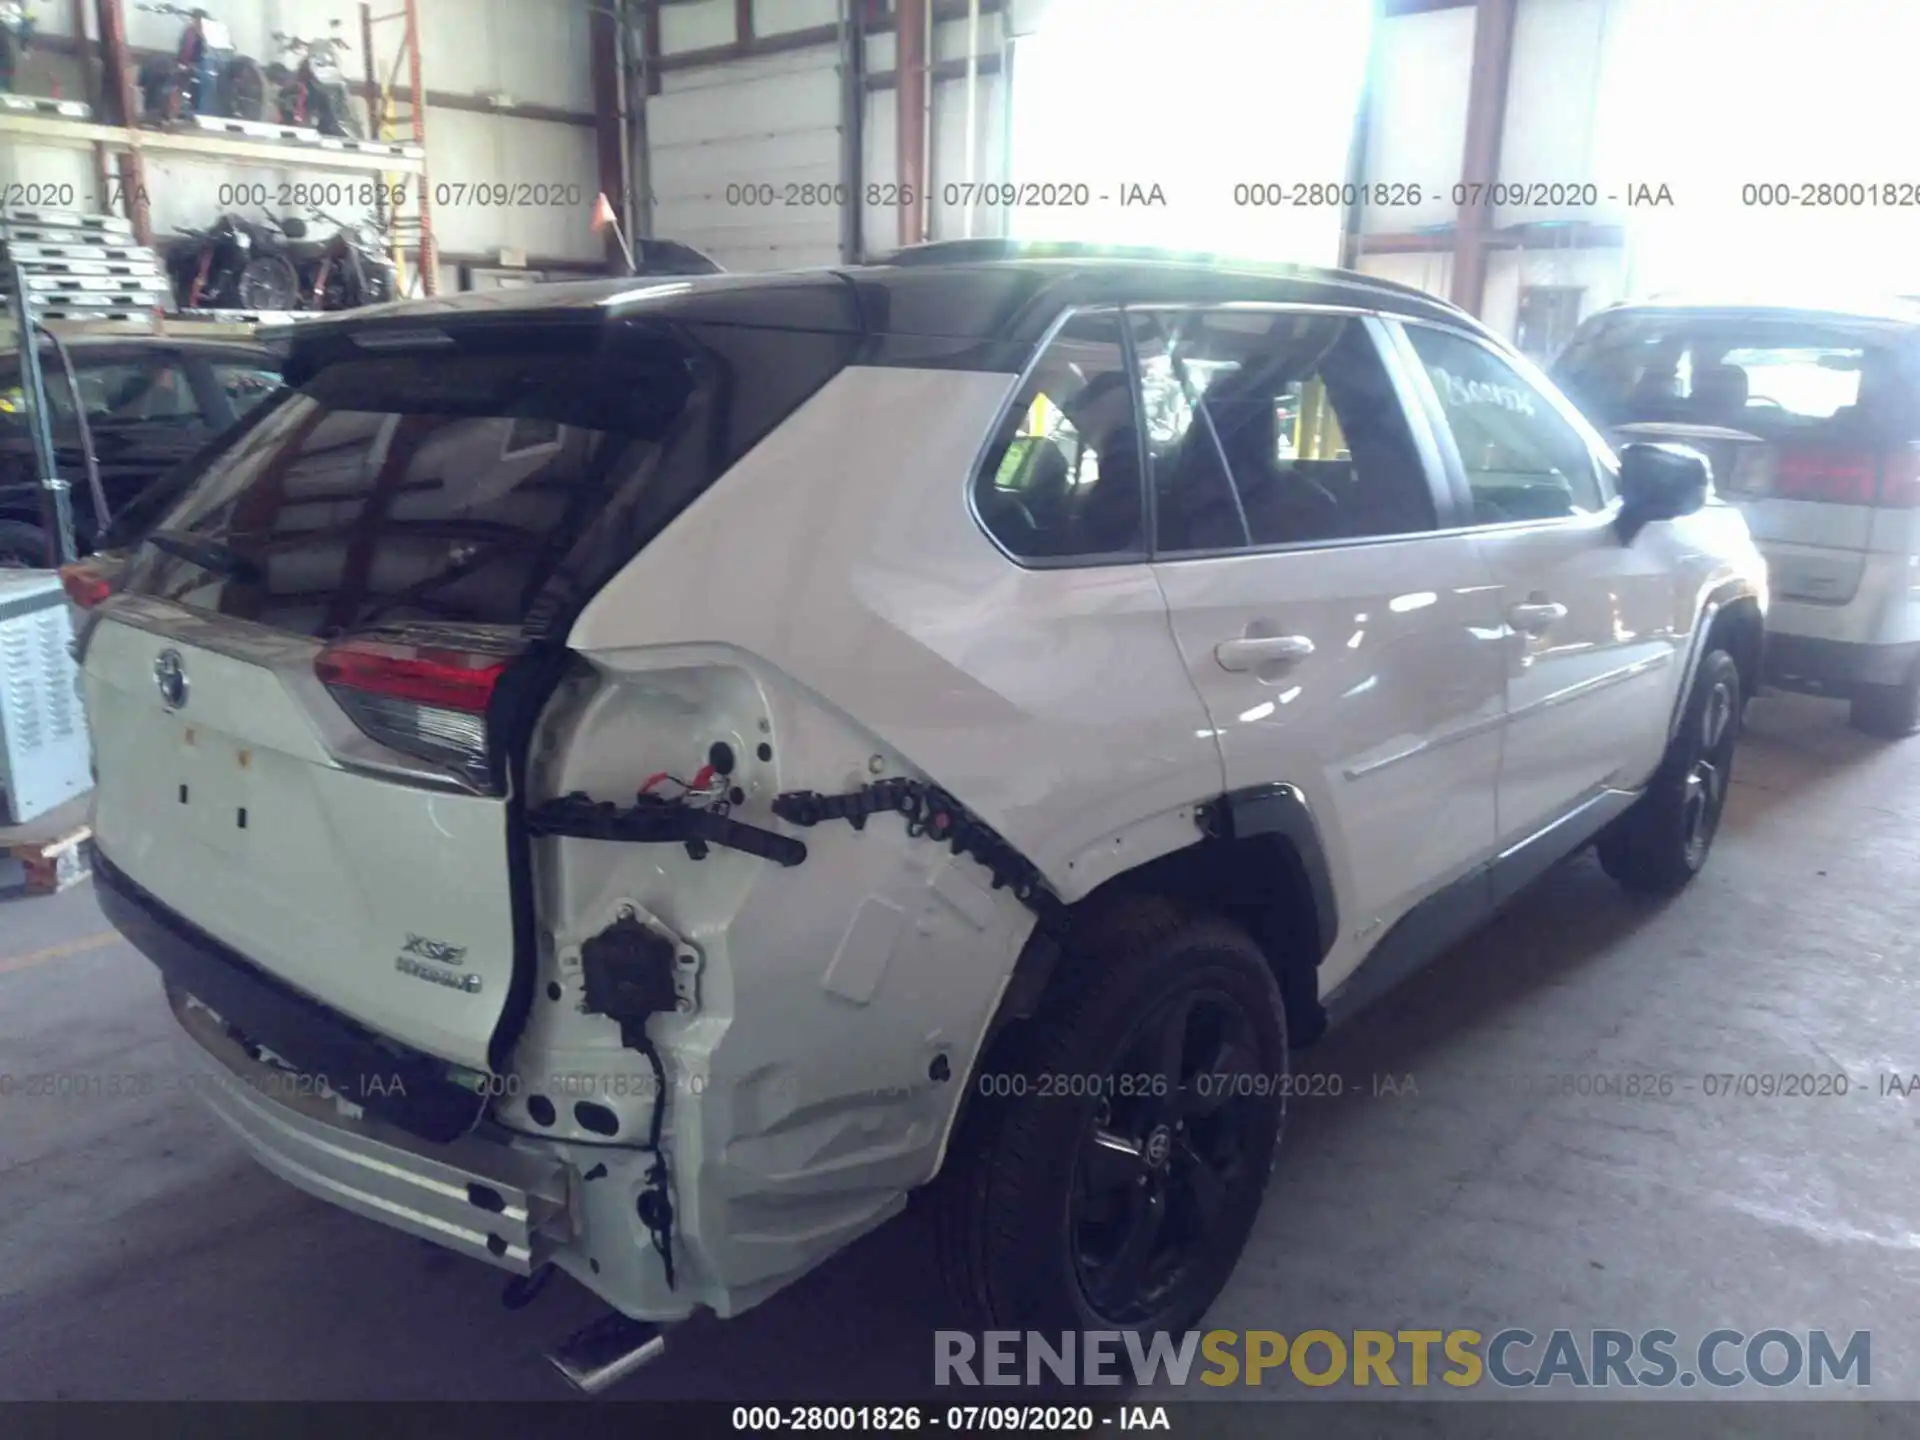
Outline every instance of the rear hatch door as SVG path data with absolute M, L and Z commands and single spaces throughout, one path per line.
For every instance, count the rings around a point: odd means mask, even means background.
M 97 752 L 96 841 L 105 859 L 162 904 L 273 976 L 377 1033 L 473 1070 L 497 1068 L 513 1017 L 525 865 L 516 866 L 511 768 L 501 749 L 499 688 L 537 657 L 530 624 L 582 582 L 579 554 L 618 555 L 622 522 L 671 460 L 699 381 L 677 347 L 610 352 L 578 336 L 501 338 L 480 327 L 422 353 L 336 357 L 303 376 L 218 458 L 135 552 L 122 592 L 103 606 L 84 646 L 83 669 Z

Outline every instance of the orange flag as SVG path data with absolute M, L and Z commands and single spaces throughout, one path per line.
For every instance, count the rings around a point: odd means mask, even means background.
M 590 227 L 597 233 L 616 224 L 616 218 L 610 200 L 604 191 L 597 195 Z

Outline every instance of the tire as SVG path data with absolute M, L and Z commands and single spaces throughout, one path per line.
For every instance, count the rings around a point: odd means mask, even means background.
M 1715 649 L 1702 659 L 1677 732 L 1656 774 L 1641 797 L 1601 837 L 1596 848 L 1604 871 L 1630 892 L 1661 896 L 1676 894 L 1702 869 L 1719 826 L 1731 780 L 1732 764 L 1742 711 L 1741 680 L 1737 665 L 1727 651 Z
M 240 309 L 266 311 L 287 311 L 295 308 L 299 298 L 298 278 L 291 264 L 282 256 L 267 256 L 250 260 L 241 274 L 235 287 Z
M 1854 728 L 1867 734 L 1885 738 L 1902 738 L 1920 731 L 1920 665 L 1916 665 L 1903 682 L 1893 685 L 1863 686 L 1855 692 L 1850 705 L 1850 723 Z
M 229 117 L 252 121 L 262 120 L 265 113 L 266 89 L 264 77 L 258 63 L 247 57 L 239 57 L 229 65 L 221 81 L 221 110 Z
M 24 522 L 0 520 L 0 571 L 24 569 L 45 569 L 48 564 L 48 542 L 46 533 L 38 526 Z
M 326 87 L 316 87 L 312 93 L 310 101 L 315 127 L 323 134 L 339 137 L 357 139 L 363 138 L 359 121 L 354 109 L 350 93 L 343 87 L 337 90 Z
M 1186 1331 L 1208 1310 L 1237 1263 L 1258 1211 L 1284 1123 L 1288 1053 L 1283 1000 L 1265 956 L 1243 931 L 1220 918 L 1187 918 L 1163 901 L 1131 901 L 1071 947 L 1034 1020 L 977 1073 L 944 1169 L 930 1195 L 935 1236 L 948 1288 L 969 1320 L 984 1329 Z

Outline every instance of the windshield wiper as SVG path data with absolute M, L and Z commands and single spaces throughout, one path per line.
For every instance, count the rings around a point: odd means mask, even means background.
M 263 569 L 260 564 L 223 544 L 178 531 L 155 531 L 147 533 L 145 540 L 163 551 L 223 577 L 253 583 L 263 578 Z

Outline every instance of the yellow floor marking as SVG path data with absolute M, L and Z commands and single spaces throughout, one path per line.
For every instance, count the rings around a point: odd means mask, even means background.
M 0 974 L 25 970 L 49 961 L 103 948 L 123 938 L 117 930 L 109 930 L 11 957 L 0 957 Z

